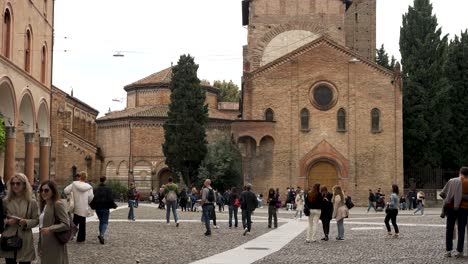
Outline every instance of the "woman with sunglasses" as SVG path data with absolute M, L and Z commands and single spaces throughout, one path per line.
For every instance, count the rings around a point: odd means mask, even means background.
M 47 181 L 41 184 L 38 189 L 39 193 L 40 220 L 39 224 L 40 232 L 38 249 L 41 259 L 41 263 L 54 264 L 69 264 L 66 244 L 62 244 L 53 233 L 64 231 L 70 228 L 68 211 L 66 208 L 66 203 L 58 198 L 60 198 L 55 182 Z
M 5 264 L 22 263 L 30 263 L 36 258 L 33 239 L 32 228 L 38 225 L 39 221 L 37 203 L 32 198 L 33 196 L 31 186 L 26 176 L 21 173 L 17 173 L 12 176 L 7 184 L 8 188 L 7 196 L 4 199 L 4 214 L 6 218 L 4 219 L 5 229 L 2 235 L 4 237 L 11 237 L 16 235 L 22 239 L 22 245 L 20 249 L 16 250 L 0 250 L 0 257 L 5 259 Z

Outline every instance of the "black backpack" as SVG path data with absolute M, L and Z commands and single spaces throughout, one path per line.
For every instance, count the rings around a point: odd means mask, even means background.
M 354 203 L 352 202 L 352 198 L 349 196 L 348 195 L 345 199 L 345 204 L 348 209 L 350 209 L 354 207 Z
M 209 191 L 207 197 L 207 201 L 211 203 L 213 203 L 215 199 L 215 197 L 213 189 L 209 189 Z

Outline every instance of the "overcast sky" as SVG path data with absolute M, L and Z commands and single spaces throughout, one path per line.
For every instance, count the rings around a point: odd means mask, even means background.
M 126 97 L 124 86 L 170 66 L 172 61 L 175 65 L 180 55 L 188 53 L 195 57 L 195 62 L 199 65 L 198 78 L 212 81 L 217 80 L 232 80 L 240 86 L 242 71 L 242 46 L 247 44 L 247 30 L 241 23 L 241 0 L 55 0 L 55 40 L 53 84 L 68 93 L 73 88 L 74 96 L 95 108 L 103 115 L 110 107 L 113 111 L 125 108 L 125 100 L 121 103 L 112 101 L 112 99 L 122 99 Z M 399 32 L 403 15 L 414 0 L 377 0 L 377 47 L 384 43 L 388 53 L 399 58 Z M 466 15 L 468 8 L 468 0 L 432 0 L 434 10 L 444 34 L 448 34 L 452 37 L 468 27 Z M 118 51 L 125 57 L 113 57 Z

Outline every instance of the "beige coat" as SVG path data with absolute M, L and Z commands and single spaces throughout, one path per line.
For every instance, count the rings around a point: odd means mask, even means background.
M 17 253 L 17 262 L 27 262 L 35 260 L 36 257 L 35 252 L 33 239 L 32 228 L 38 225 L 39 221 L 37 204 L 35 200 L 29 202 L 20 198 L 16 198 L 9 201 L 5 198 L 3 201 L 4 209 L 4 216 L 15 216 L 20 217 L 26 220 L 26 226 L 20 226 L 16 224 L 12 225 L 7 225 L 2 235 L 6 237 L 14 236 L 18 229 L 18 236 L 23 239 L 23 244 L 21 248 Z M 14 251 L 4 251 L 0 249 L 0 258 L 14 258 Z
M 68 259 L 67 248 L 66 244 L 61 244 L 57 239 L 53 233 L 56 232 L 64 231 L 70 228 L 69 223 L 69 217 L 65 201 L 60 200 L 55 203 L 55 206 L 46 206 L 44 210 L 43 227 L 48 227 L 50 232 L 46 235 L 41 234 L 40 236 L 38 248 L 40 253 L 42 263 L 53 264 L 69 264 Z M 61 223 L 55 224 L 55 215 L 60 222 Z
M 87 183 L 79 181 L 75 181 L 64 189 L 64 193 L 67 195 L 73 192 L 74 204 L 74 208 L 73 213 L 80 216 L 84 217 L 88 217 L 88 204 L 92 201 L 94 196 L 92 186 Z
M 349 212 L 347 207 L 345 205 L 343 200 L 342 202 L 340 195 L 336 195 L 334 198 L 333 205 L 333 218 L 335 218 L 337 222 L 338 221 L 348 216 Z
M 305 210 L 304 209 L 304 194 L 302 193 L 298 194 L 297 193 L 295 200 L 296 206 L 296 210 L 299 211 Z

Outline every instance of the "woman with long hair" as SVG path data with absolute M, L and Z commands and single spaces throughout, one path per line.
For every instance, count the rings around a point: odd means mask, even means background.
M 392 186 L 392 193 L 389 200 L 386 211 L 385 224 L 387 229 L 388 235 L 388 236 L 392 236 L 391 227 L 390 228 L 389 222 L 391 219 L 395 232 L 394 237 L 398 237 L 399 235 L 399 229 L 396 220 L 398 213 L 398 198 L 399 190 L 398 185 L 394 184 Z
M 335 218 L 337 222 L 338 236 L 335 238 L 338 240 L 344 240 L 344 218 L 348 216 L 348 210 L 346 206 L 345 205 L 345 196 L 340 186 L 337 185 L 333 187 L 333 218 Z
M 321 214 L 322 198 L 320 191 L 320 184 L 316 183 L 313 187 L 308 193 L 307 198 L 305 202 L 307 206 L 310 211 L 309 220 L 309 224 L 306 241 L 308 243 L 316 241 L 315 237 L 318 225 L 318 222 Z
M 322 186 L 321 188 L 322 202 L 322 207 L 321 212 L 320 219 L 322 222 L 323 229 L 324 233 L 324 237 L 320 240 L 326 241 L 330 240 L 329 239 L 330 223 L 330 222 L 332 218 L 333 210 L 333 201 L 332 203 L 333 194 L 329 192 L 326 186 Z
M 68 260 L 67 245 L 61 243 L 53 233 L 69 230 L 70 226 L 69 217 L 66 203 L 58 198 L 60 198 L 56 184 L 50 180 L 45 182 L 41 183 L 38 190 L 39 194 L 40 219 L 39 224 L 40 232 L 38 248 L 41 259 L 41 263 L 54 264 L 65 264 L 69 263 Z
M 5 250 L 2 248 L 0 252 L 0 257 L 5 258 L 7 264 L 20 262 L 21 263 L 29 263 L 36 259 L 32 230 L 32 228 L 38 225 L 39 221 L 37 203 L 32 199 L 33 195 L 31 186 L 26 176 L 21 173 L 15 173 L 10 179 L 7 184 L 8 188 L 7 196 L 3 199 L 5 217 L 4 221 L 5 227 L 2 237 L 11 237 L 16 235 L 22 239 L 22 247 L 16 250 Z
M 304 197 L 304 191 L 302 190 L 300 190 L 296 195 L 295 201 L 296 205 L 296 210 L 295 217 L 293 218 L 297 219 L 297 216 L 299 213 L 300 217 L 299 219 L 302 219 L 302 215 L 304 208 L 304 202 L 305 204 Z

